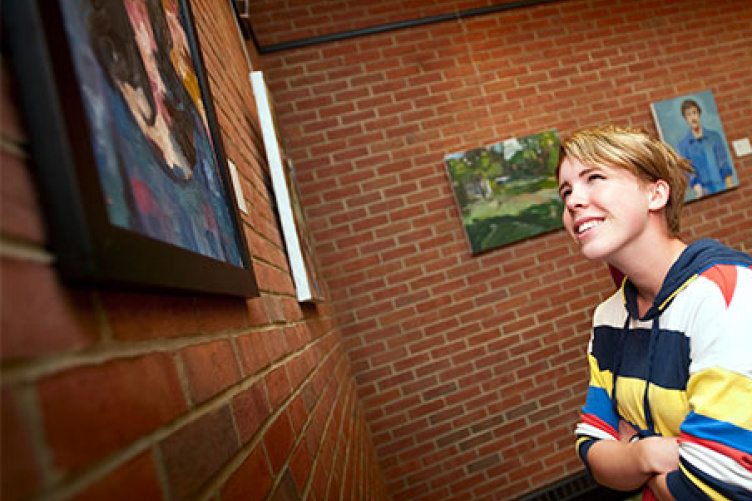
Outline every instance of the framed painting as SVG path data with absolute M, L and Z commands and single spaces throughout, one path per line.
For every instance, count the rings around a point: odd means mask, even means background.
M 558 195 L 558 184 L 554 173 L 558 158 L 559 142 L 557 130 L 550 130 L 538 134 L 506 140 L 489 146 L 446 155 L 444 160 L 472 254 L 478 253 L 538 235 L 562 227 L 561 217 L 563 206 Z
M 30 142 L 32 160 L 46 214 L 55 261 L 63 277 L 74 281 L 248 297 L 259 295 L 237 208 L 189 2 L 185 0 L 29 0 L 2 2 L 3 29 L 8 39 Z
M 685 200 L 690 201 L 737 187 L 739 183 L 712 90 L 705 90 L 650 104 L 652 112 L 661 139 L 670 145 L 683 157 L 691 161 L 694 172 L 690 175 L 688 188 Z
M 324 299 L 321 282 L 315 260 L 315 256 L 302 205 L 293 166 L 280 146 L 272 100 L 261 71 L 252 71 L 250 76 L 259 117 L 264 146 L 270 171 L 273 191 L 277 206 L 283 237 L 298 301 L 303 302 L 314 302 Z

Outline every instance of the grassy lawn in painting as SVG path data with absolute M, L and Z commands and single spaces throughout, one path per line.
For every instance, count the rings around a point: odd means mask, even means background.
M 474 204 L 464 216 L 464 223 L 473 253 L 497 247 L 556 229 L 561 227 L 561 206 L 556 189 L 547 189 L 515 196 L 502 200 L 492 200 Z

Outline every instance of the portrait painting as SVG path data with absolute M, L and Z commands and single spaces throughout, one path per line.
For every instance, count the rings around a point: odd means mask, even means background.
M 555 169 L 558 159 L 559 140 L 557 131 L 549 130 L 541 133 L 507 140 L 484 147 L 446 155 L 444 160 L 465 231 L 472 253 L 478 253 L 538 235 L 562 227 L 561 217 L 563 206 L 559 198 Z
M 70 260 L 74 275 L 117 276 L 126 282 L 151 282 L 182 288 L 191 278 L 169 279 L 156 267 L 150 279 L 144 269 L 164 258 L 174 268 L 183 263 L 188 269 L 179 273 L 193 273 L 195 284 L 187 287 L 199 290 L 233 289 L 249 291 L 254 287 L 213 285 L 209 270 L 250 270 L 250 264 L 228 176 L 226 162 L 190 8 L 185 0 L 63 0 L 29 2 L 28 6 L 7 8 L 16 25 L 40 20 L 45 32 L 15 33 L 11 40 L 24 47 L 16 49 L 16 59 L 33 50 L 50 62 L 50 72 L 41 83 L 49 100 L 29 105 L 36 134 L 40 135 L 37 163 L 46 178 L 53 167 L 45 163 L 43 149 L 58 148 L 63 154 L 56 168 L 69 167 L 71 173 L 59 172 L 53 176 L 67 175 L 66 181 L 83 212 L 78 222 L 64 223 L 63 238 L 71 239 L 72 224 L 79 224 L 78 233 L 82 234 L 81 250 L 95 263 L 77 264 Z M 141 260 L 135 267 L 125 263 L 123 270 L 111 270 L 111 262 Z M 63 244 L 62 257 L 69 257 L 77 252 Z M 51 193 L 52 204 L 63 204 L 60 193 Z M 58 122 L 43 124 L 45 114 Z M 143 277 L 128 276 L 128 270 L 139 272 Z M 28 70 L 19 68 L 23 79 Z M 113 242 L 125 244 L 116 249 Z
M 689 184 L 685 200 L 690 201 L 737 187 L 739 183 L 712 90 L 702 91 L 652 103 L 651 109 L 661 139 L 670 145 L 683 157 L 691 162 L 693 171 L 689 177 Z

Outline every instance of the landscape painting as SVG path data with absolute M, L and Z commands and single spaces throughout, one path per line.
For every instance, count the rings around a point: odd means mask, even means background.
M 473 254 L 479 253 L 541 234 L 562 227 L 561 217 L 563 206 L 559 198 L 555 169 L 558 160 L 559 140 L 556 129 L 499 142 L 486 147 L 445 155 L 445 162 L 455 198 L 461 214 L 464 229 Z

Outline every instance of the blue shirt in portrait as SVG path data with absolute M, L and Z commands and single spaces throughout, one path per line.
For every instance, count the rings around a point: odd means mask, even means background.
M 702 137 L 696 138 L 690 130 L 684 138 L 679 142 L 679 153 L 685 158 L 691 161 L 694 171 L 689 180 L 689 184 L 692 188 L 697 185 L 701 185 L 705 194 L 714 193 L 726 189 L 725 178 L 733 175 L 724 142 L 720 134 L 716 132 L 702 127 Z

